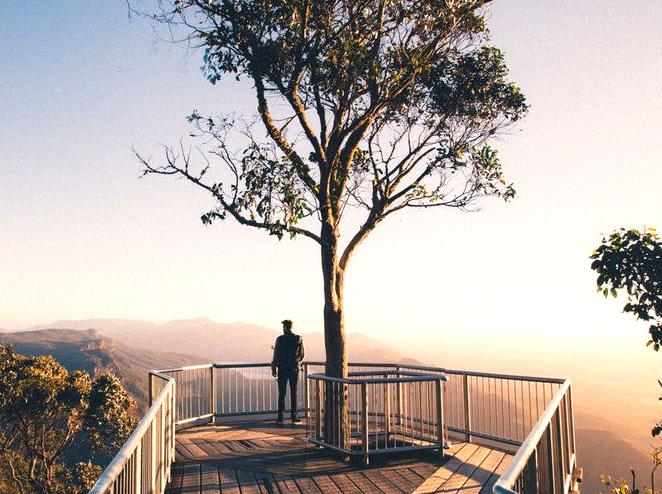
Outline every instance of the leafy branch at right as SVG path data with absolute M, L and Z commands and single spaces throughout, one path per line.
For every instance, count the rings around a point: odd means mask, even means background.
M 616 298 L 619 290 L 625 290 L 628 301 L 623 308 L 624 312 L 633 313 L 637 319 L 651 323 L 649 328 L 650 338 L 647 344 L 658 351 L 662 342 L 662 243 L 654 228 L 640 230 L 620 228 L 602 240 L 601 245 L 593 252 L 591 268 L 598 273 L 597 287 L 606 297 L 610 294 Z

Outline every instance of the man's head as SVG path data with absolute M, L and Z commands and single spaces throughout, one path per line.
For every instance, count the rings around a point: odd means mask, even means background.
M 283 332 L 284 334 L 288 334 L 292 333 L 292 328 L 293 324 L 291 320 L 286 319 L 286 320 L 281 321 L 283 328 Z

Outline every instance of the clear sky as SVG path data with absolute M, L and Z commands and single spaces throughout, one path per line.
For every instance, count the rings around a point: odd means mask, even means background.
M 322 298 L 319 253 L 309 240 L 280 241 L 229 222 L 203 227 L 198 216 L 212 205 L 210 198 L 180 181 L 158 178 L 139 179 L 139 167 L 131 153 L 132 144 L 148 154 L 156 154 L 160 143 L 175 143 L 187 130 L 184 117 L 192 111 L 253 111 L 250 87 L 231 84 L 209 85 L 200 73 L 201 55 L 156 41 L 148 25 L 138 19 L 128 20 L 125 2 L 51 1 L 10 1 L 0 18 L 0 293 L 0 327 L 14 329 L 57 320 L 108 317 L 163 321 L 204 315 L 220 322 L 248 321 L 276 328 L 283 317 L 293 318 L 302 331 L 321 331 Z M 603 235 L 620 226 L 662 226 L 662 83 L 662 1 L 495 1 L 490 16 L 494 44 L 505 51 L 513 79 L 521 85 L 532 107 L 519 129 L 498 144 L 507 173 L 517 186 L 518 198 L 510 204 L 487 200 L 479 213 L 436 210 L 395 215 L 379 227 L 353 258 L 347 277 L 346 310 L 348 328 L 411 349 L 452 348 L 459 334 L 468 342 L 505 349 L 513 342 L 536 345 L 556 342 L 635 339 L 638 346 L 645 340 L 645 328 L 619 312 L 622 304 L 597 296 L 588 257 Z

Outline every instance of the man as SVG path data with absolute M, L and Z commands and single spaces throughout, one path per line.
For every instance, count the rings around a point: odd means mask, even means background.
M 297 387 L 299 370 L 304 357 L 304 348 L 302 338 L 292 332 L 292 328 L 293 324 L 291 320 L 282 320 L 283 334 L 276 339 L 271 367 L 273 376 L 278 378 L 278 422 L 283 422 L 285 396 L 288 382 L 290 386 L 291 410 L 291 418 L 293 423 L 300 423 L 301 421 L 297 416 Z

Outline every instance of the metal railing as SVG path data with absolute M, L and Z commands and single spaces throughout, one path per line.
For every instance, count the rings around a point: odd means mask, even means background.
M 567 493 L 574 485 L 573 473 L 576 465 L 572 400 L 569 380 L 475 372 L 424 366 L 384 363 L 349 363 L 349 370 L 355 377 L 360 372 L 394 376 L 412 373 L 424 374 L 441 383 L 443 423 L 449 438 L 470 441 L 478 439 L 499 445 L 516 453 L 512 463 L 495 487 L 495 492 L 528 494 Z M 152 404 L 134 432 L 89 493 L 104 494 L 162 493 L 174 458 L 174 428 L 202 422 L 214 422 L 249 416 L 266 416 L 277 411 L 277 382 L 271 375 L 270 363 L 211 364 L 150 372 L 150 397 Z M 362 385 L 342 382 L 348 388 L 354 437 L 364 431 L 375 431 L 369 439 L 368 450 L 386 449 L 390 444 L 383 428 L 396 426 L 399 407 L 408 399 L 410 404 L 417 400 L 404 397 L 401 404 L 397 403 L 397 383 L 376 385 L 372 399 L 367 390 L 369 425 L 361 430 L 357 420 L 362 410 Z M 305 362 L 298 384 L 299 410 L 314 422 L 317 396 L 315 388 L 324 369 L 323 362 Z M 415 418 L 417 412 L 408 410 L 410 434 L 417 426 L 435 430 L 434 420 Z M 429 390 L 413 390 L 425 397 Z M 382 399 L 388 394 L 388 402 Z
M 253 416 L 273 414 L 277 413 L 277 401 L 278 393 L 277 382 L 271 374 L 271 363 L 238 363 L 234 364 L 210 364 L 163 370 L 159 372 L 176 380 L 177 386 L 176 425 L 183 425 L 200 421 L 246 416 Z M 297 385 L 299 400 L 298 412 L 305 412 L 307 402 L 307 386 L 305 385 L 308 368 L 307 363 Z M 289 406 L 289 389 L 288 389 L 285 403 Z M 286 407 L 286 413 L 291 411 Z
M 89 492 L 89 494 L 162 494 L 170 477 L 170 467 L 175 457 L 175 410 L 176 396 L 174 379 L 157 372 L 149 372 L 150 400 L 151 405 L 131 435 Z
M 535 494 L 539 493 L 562 494 L 577 490 L 575 474 L 576 462 L 576 451 L 571 387 L 569 381 L 565 381 L 552 400 L 522 445 L 518 450 L 509 467 L 495 485 L 494 492 L 498 494 Z
M 446 441 L 443 416 L 443 382 L 447 379 L 442 375 L 433 375 L 407 371 L 383 370 L 349 372 L 348 378 L 336 378 L 321 374 L 309 374 L 308 379 L 314 391 L 307 433 L 310 442 L 350 455 L 361 455 L 366 465 L 370 455 L 409 450 L 438 449 L 442 454 Z M 345 428 L 341 427 L 341 423 L 347 424 Z

